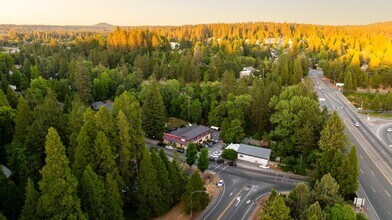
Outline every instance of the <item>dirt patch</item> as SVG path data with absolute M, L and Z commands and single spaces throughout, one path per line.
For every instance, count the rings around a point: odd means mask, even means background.
M 255 220 L 259 220 L 260 218 L 260 213 L 264 206 L 269 196 L 270 195 L 267 195 L 259 199 L 259 203 L 258 201 L 257 206 L 252 213 L 249 219 Z
M 183 126 L 187 126 L 189 123 L 187 121 L 173 117 L 169 117 L 168 120 L 167 124 L 167 128 L 170 129 L 177 128 Z
M 173 207 L 170 211 L 163 215 L 153 219 L 158 220 L 185 220 L 198 219 L 198 218 L 201 213 L 202 212 L 193 213 L 193 217 L 192 218 L 184 212 L 185 207 L 184 203 L 181 201 Z M 219 177 L 213 172 L 206 170 L 201 176 L 205 184 L 206 191 L 209 196 L 211 201 L 213 197 L 219 194 L 222 188 L 218 188 L 215 184 L 219 181 Z

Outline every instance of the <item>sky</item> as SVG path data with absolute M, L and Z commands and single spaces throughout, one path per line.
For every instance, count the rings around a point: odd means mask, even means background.
M 255 21 L 304 23 L 339 25 L 348 24 L 352 25 L 361 24 L 367 24 L 385 21 L 392 21 L 392 0 L 9 0 L 5 3 L 0 0 L 2 7 L 0 14 L 0 24 L 33 24 L 56 25 L 92 25 L 103 22 L 115 25 L 126 26 L 157 25 L 176 25 L 210 23 L 257 22 Z

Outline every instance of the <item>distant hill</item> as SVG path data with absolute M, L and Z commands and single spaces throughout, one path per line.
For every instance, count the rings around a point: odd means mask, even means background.
M 106 23 L 99 23 L 94 25 L 93 26 L 93 27 L 98 28 L 103 28 L 107 29 L 111 28 L 115 28 L 115 25 L 110 24 Z

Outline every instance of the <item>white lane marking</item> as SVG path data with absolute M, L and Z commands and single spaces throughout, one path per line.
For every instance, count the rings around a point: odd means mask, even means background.
M 235 191 L 236 189 L 235 187 L 233 190 L 229 195 L 229 197 L 231 197 Z
M 235 206 L 236 208 L 238 205 L 241 201 L 241 197 L 239 197 L 241 196 L 237 197 L 237 202 Z
M 218 174 L 219 174 L 226 169 L 229 165 L 226 165 L 223 169 L 218 172 Z
M 224 196 L 225 192 L 225 188 L 227 187 L 223 186 L 223 192 L 221 197 L 217 203 L 216 203 L 214 207 L 207 215 L 203 220 L 206 220 L 215 209 L 219 204 Z M 222 179 L 221 176 L 220 179 Z
M 371 173 L 375 176 L 375 174 L 371 169 Z
M 381 153 L 386 154 L 384 150 L 381 151 L 383 152 Z
M 359 170 L 361 171 L 359 172 L 364 173 L 362 169 Z
M 378 220 L 380 220 L 379 216 L 378 215 L 371 202 L 369 199 L 369 198 L 366 193 L 362 186 L 359 184 L 360 188 L 364 194 L 367 199 L 367 200 L 375 214 Z
M 371 187 L 374 192 L 376 192 L 374 188 L 372 187 Z
M 245 220 L 244 219 L 247 215 L 248 211 L 249 212 L 251 208 L 254 204 L 254 202 L 252 202 L 252 203 L 247 210 L 244 215 L 241 219 L 241 220 Z
M 219 165 L 212 170 L 213 171 L 214 171 L 218 168 L 224 164 L 221 164 Z
M 386 194 L 390 197 L 391 197 L 387 190 L 385 190 Z
M 361 159 L 363 159 L 363 157 L 364 156 L 360 155 Z

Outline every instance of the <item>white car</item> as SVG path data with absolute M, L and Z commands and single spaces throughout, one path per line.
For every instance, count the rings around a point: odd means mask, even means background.
M 269 169 L 269 166 L 264 164 L 260 164 L 260 168 L 267 169 Z
M 219 180 L 219 182 L 217 184 L 218 187 L 222 187 L 224 185 L 224 181 L 223 180 Z
M 358 122 L 354 124 L 356 127 L 359 127 L 359 123 Z
M 167 145 L 165 148 L 169 150 L 173 150 L 175 148 L 171 147 L 173 146 Z
M 392 132 L 392 128 L 388 128 L 387 131 L 388 132 Z

